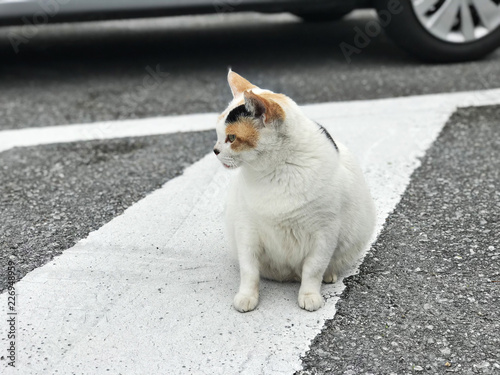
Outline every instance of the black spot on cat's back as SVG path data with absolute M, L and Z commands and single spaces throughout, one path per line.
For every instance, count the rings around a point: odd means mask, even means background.
M 337 151 L 338 151 L 338 147 L 337 145 L 330 134 L 329 133 L 323 126 L 318 123 L 317 124 L 320 128 L 322 132 L 332 143 Z

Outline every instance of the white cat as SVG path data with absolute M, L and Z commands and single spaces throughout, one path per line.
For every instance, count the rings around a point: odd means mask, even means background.
M 301 281 L 298 299 L 299 307 L 313 312 L 324 305 L 320 290 L 322 281 L 329 283 L 335 282 L 340 270 L 355 259 L 371 238 L 375 222 L 375 212 L 373 202 L 359 166 L 346 148 L 332 139 L 325 129 L 305 116 L 295 102 L 284 95 L 258 88 L 234 72 L 229 71 L 228 81 L 234 97 L 225 111 L 219 116 L 216 128 L 218 139 L 213 151 L 227 169 L 240 168 L 231 185 L 226 210 L 227 231 L 231 246 L 236 250 L 239 261 L 241 282 L 233 303 L 237 311 L 244 312 L 254 310 L 258 303 L 260 277 L 281 281 Z

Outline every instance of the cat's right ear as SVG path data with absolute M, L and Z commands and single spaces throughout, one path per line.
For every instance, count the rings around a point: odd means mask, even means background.
M 247 90 L 257 87 L 244 78 L 230 69 L 229 70 L 227 79 L 233 95 L 234 98 Z
M 285 118 L 285 113 L 281 106 L 276 102 L 269 97 L 265 98 L 263 96 L 256 94 L 251 91 L 245 91 L 244 93 L 245 105 L 246 109 L 256 118 L 260 119 L 266 127 L 267 126 L 273 123 L 275 124 L 279 124 L 283 122 Z

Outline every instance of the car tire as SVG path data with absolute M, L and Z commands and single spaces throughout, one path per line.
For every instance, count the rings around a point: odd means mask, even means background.
M 293 14 L 301 18 L 304 22 L 311 23 L 329 22 L 339 20 L 341 19 L 352 11 L 352 9 L 347 10 L 337 10 L 331 11 L 333 10 L 321 12 L 317 11 L 309 12 L 305 11 L 301 12 L 294 12 Z
M 381 24 L 385 29 L 389 37 L 399 46 L 411 54 L 426 61 L 442 63 L 449 62 L 457 62 L 473 60 L 481 58 L 490 53 L 500 46 L 500 25 L 488 31 L 488 33 L 472 41 L 460 41 L 460 42 L 445 40 L 447 38 L 433 35 L 433 31 L 430 26 L 426 26 L 419 20 L 411 0 L 375 0 L 375 4 Z M 443 6 L 446 2 L 440 1 L 436 3 Z M 462 21 L 458 20 L 458 28 Z M 436 9 L 439 5 L 434 5 Z

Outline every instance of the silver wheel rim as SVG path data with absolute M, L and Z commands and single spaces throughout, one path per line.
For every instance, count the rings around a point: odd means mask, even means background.
M 465 43 L 472 42 L 485 36 L 493 32 L 500 24 L 500 0 L 411 0 L 414 11 L 419 21 L 426 30 L 439 39 L 451 43 Z

